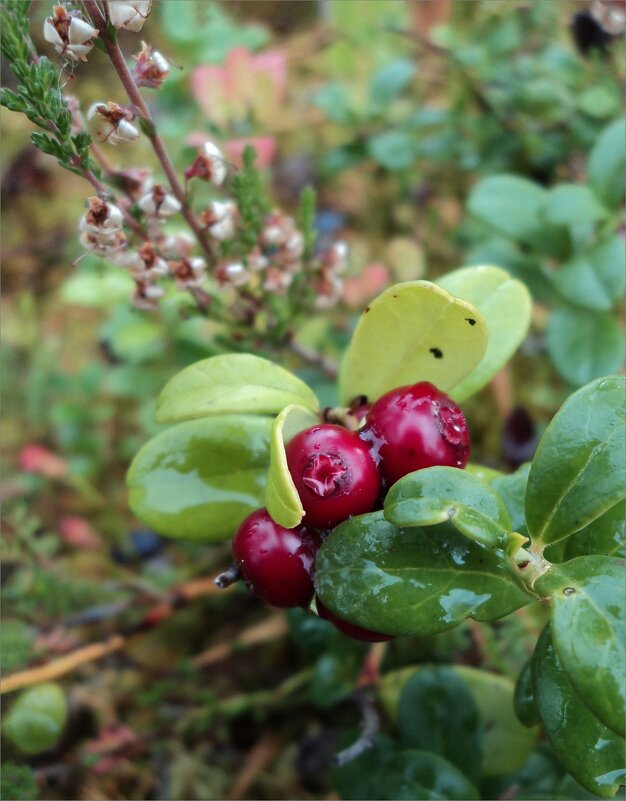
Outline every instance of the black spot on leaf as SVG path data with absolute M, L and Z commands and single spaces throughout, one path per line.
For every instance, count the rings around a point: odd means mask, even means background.
M 476 320 L 473 318 L 465 318 L 466 320 L 470 325 L 470 326 L 474 326 L 476 324 Z
M 438 348 L 434 347 L 430 349 L 430 351 L 436 359 L 440 359 L 443 358 L 443 352 Z

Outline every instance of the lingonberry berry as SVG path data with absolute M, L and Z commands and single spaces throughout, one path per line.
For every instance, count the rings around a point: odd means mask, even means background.
M 321 424 L 308 429 L 295 436 L 285 447 L 288 467 L 306 514 L 305 521 L 307 525 L 322 529 L 331 528 L 353 515 L 363 514 L 374 509 L 380 491 L 380 476 L 368 446 L 357 434 L 339 426 L 330 424 Z
M 393 636 L 369 630 L 343 620 L 330 611 L 321 601 L 318 595 L 316 598 L 316 607 L 320 617 L 330 622 L 340 631 L 353 639 L 365 642 L 380 642 L 392 640 Z
M 450 398 L 428 382 L 421 382 L 414 385 L 397 388 L 384 395 L 375 402 L 359 435 L 365 441 L 371 445 L 374 456 L 380 460 L 379 466 L 386 481 L 390 485 L 408 473 L 432 466 L 440 465 L 464 468 L 470 457 L 470 443 L 466 421 L 461 411 Z
M 303 527 L 288 530 L 274 522 L 265 508 L 251 514 L 242 522 L 233 539 L 232 548 L 233 557 L 240 574 L 250 589 L 266 602 L 274 606 L 286 608 L 300 606 L 307 608 L 314 594 L 313 577 L 315 559 L 320 543 L 318 534 Z

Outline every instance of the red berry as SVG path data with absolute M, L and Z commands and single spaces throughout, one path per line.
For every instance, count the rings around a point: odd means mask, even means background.
M 461 411 L 450 398 L 428 382 L 421 382 L 414 385 L 395 389 L 378 399 L 374 404 L 360 433 L 363 440 L 371 444 L 373 453 L 381 460 L 379 466 L 388 484 L 392 484 L 405 475 L 417 470 L 438 465 L 464 468 L 470 457 L 470 443 L 466 421 Z
M 343 620 L 335 615 L 323 604 L 318 596 L 316 596 L 316 607 L 320 617 L 330 622 L 340 631 L 353 639 L 366 642 L 380 642 L 392 640 L 393 636 L 369 630 Z
M 368 446 L 353 432 L 336 425 L 324 424 L 307 429 L 295 436 L 285 447 L 288 467 L 305 511 L 307 525 L 322 529 L 331 528 L 353 515 L 363 514 L 374 509 L 380 491 L 380 476 Z
M 271 605 L 284 608 L 309 605 L 314 593 L 313 576 L 316 554 L 320 544 L 319 535 L 302 527 L 287 529 L 274 522 L 265 508 L 248 515 L 239 527 L 232 542 L 233 557 L 240 574 L 250 589 L 258 596 Z

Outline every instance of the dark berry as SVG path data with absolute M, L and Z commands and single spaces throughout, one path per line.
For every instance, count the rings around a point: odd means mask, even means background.
M 464 468 L 470 457 L 470 443 L 466 421 L 461 411 L 450 398 L 426 381 L 410 386 L 398 388 L 384 395 L 375 402 L 359 435 L 365 441 L 371 445 L 374 457 L 380 460 L 379 466 L 389 486 L 405 475 L 417 470 L 438 465 Z
M 323 604 L 318 596 L 316 596 L 316 607 L 320 617 L 330 622 L 340 631 L 353 639 L 365 642 L 380 642 L 392 640 L 393 636 L 369 630 L 343 620 L 335 615 Z
M 285 446 L 288 467 L 306 514 L 305 521 L 307 525 L 322 529 L 332 528 L 351 516 L 366 513 L 374 509 L 380 490 L 380 475 L 367 445 L 353 432 L 336 425 L 322 424 L 306 430 L 297 435 Z
M 319 535 L 302 527 L 287 529 L 274 522 L 265 508 L 251 514 L 242 522 L 233 539 L 232 548 L 233 557 L 240 574 L 250 589 L 266 602 L 274 606 L 286 608 L 299 606 L 307 608 L 314 594 L 313 577 L 316 554 L 320 544 Z

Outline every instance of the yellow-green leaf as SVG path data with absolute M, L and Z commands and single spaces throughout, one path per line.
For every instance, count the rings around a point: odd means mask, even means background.
M 295 486 L 288 469 L 284 445 L 299 432 L 319 422 L 319 418 L 306 408 L 293 404 L 283 409 L 275 419 L 272 429 L 270 448 L 270 465 L 266 493 L 266 506 L 270 515 L 278 524 L 287 528 L 293 528 L 301 522 L 305 513 Z
M 449 393 L 458 403 L 474 394 L 487 384 L 511 357 L 526 336 L 530 325 L 532 302 L 530 294 L 522 282 L 513 278 L 503 269 L 493 266 L 472 266 L 459 269 L 447 274 L 438 281 L 439 285 L 456 296 L 474 305 L 484 317 L 489 331 L 489 339 L 484 357 L 474 370 Z
M 289 404 L 298 404 L 314 411 L 319 410 L 319 402 L 311 389 L 297 377 L 273 362 L 251 354 L 226 354 L 205 359 L 187 367 L 171 379 L 162 391 L 157 404 L 156 420 L 160 423 L 170 423 L 218 414 L 246 413 L 259 414 L 275 414 Z
M 430 381 L 443 391 L 448 392 L 470 374 L 481 361 L 487 348 L 487 325 L 481 313 L 471 304 L 454 297 L 445 290 L 427 281 L 414 281 L 394 285 L 377 297 L 366 309 L 358 322 L 344 359 L 340 376 L 340 398 L 346 405 L 357 395 L 365 395 L 371 403 L 391 389 L 421 381 Z

